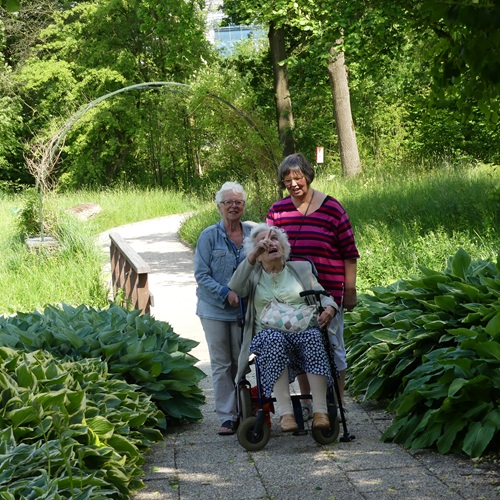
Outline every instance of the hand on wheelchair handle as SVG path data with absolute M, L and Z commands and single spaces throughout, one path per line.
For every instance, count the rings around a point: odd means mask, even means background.
M 335 316 L 336 312 L 336 310 L 331 307 L 333 306 L 327 306 L 327 308 L 321 312 L 321 313 L 318 318 L 318 323 L 321 329 L 322 328 L 327 328 Z M 333 313 L 330 311 L 333 309 Z

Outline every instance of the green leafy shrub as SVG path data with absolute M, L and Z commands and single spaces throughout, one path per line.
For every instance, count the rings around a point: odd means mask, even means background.
M 155 429 L 163 417 L 161 413 L 145 394 L 139 391 L 139 386 L 129 384 L 110 375 L 106 363 L 97 359 L 76 360 L 55 358 L 51 353 L 42 350 L 26 353 L 5 347 L 0 347 L 0 454 L 0 497 L 5 499 L 26 498 L 130 498 L 130 492 L 143 487 L 141 466 L 144 462 L 144 451 L 162 439 L 161 431 Z
M 197 383 L 206 375 L 195 364 L 197 360 L 188 352 L 199 343 L 177 336 L 168 323 L 157 321 L 149 315 L 140 315 L 140 311 L 127 311 L 116 304 L 105 310 L 97 310 L 84 306 L 74 307 L 62 304 L 61 308 L 47 306 L 43 312 L 21 313 L 8 318 L 0 317 L 0 346 L 31 352 L 42 349 L 51 352 L 54 356 L 64 359 L 68 357 L 75 359 L 98 358 L 106 362 L 110 374 L 137 386 L 148 395 L 171 421 L 195 421 L 203 418 L 199 407 L 204 403 L 204 396 Z M 158 423 L 161 427 L 166 428 L 167 420 Z
M 487 261 L 472 261 L 466 252 L 461 249 L 449 261 L 443 273 L 421 267 L 423 276 L 399 281 L 387 287 L 374 287 L 371 294 L 361 294 L 359 306 L 347 316 L 346 341 L 349 365 L 349 386 L 354 394 L 363 394 L 365 398 L 384 400 L 395 414 L 393 423 L 383 436 L 383 440 L 392 440 L 411 448 L 436 447 L 442 453 L 462 451 L 472 457 L 479 457 L 488 449 L 498 445 L 500 434 L 500 254 L 497 264 Z

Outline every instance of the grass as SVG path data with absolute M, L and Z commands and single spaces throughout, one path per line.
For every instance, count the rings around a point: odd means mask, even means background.
M 0 278 L 5 291 L 0 296 L 0 314 L 9 314 L 43 309 L 48 304 L 66 303 L 72 305 L 84 304 L 94 307 L 105 307 L 108 303 L 108 291 L 102 272 L 107 257 L 94 243 L 94 236 L 109 229 L 125 224 L 195 209 L 195 203 L 185 196 L 160 190 L 121 189 L 112 191 L 86 192 L 47 195 L 43 202 L 44 219 L 57 234 L 61 246 L 55 251 L 40 251 L 33 253 L 26 248 L 19 221 L 21 211 L 33 197 L 31 193 L 20 195 L 0 195 L 0 223 L 3 230 L 0 236 Z M 84 223 L 66 213 L 66 209 L 85 202 L 98 203 L 103 209 L 101 213 Z
M 362 180 L 357 178 L 345 183 L 320 181 L 316 187 L 340 199 L 352 220 L 361 257 L 358 264 L 358 288 L 365 290 L 373 286 L 386 285 L 400 279 L 419 272 L 420 265 L 441 271 L 445 266 L 447 259 L 462 247 L 475 259 L 495 260 L 500 248 L 500 184 L 498 180 L 498 169 L 490 166 L 480 166 L 472 168 L 457 170 L 443 170 L 395 178 Z
M 59 248 L 51 250 L 41 249 L 37 251 L 29 251 L 17 232 L 15 224 L 11 220 L 7 230 L 5 226 L 0 239 L 0 278 L 4 286 L 3 292 L 0 297 L 0 312 L 7 314 L 18 312 L 27 312 L 42 308 L 46 305 L 64 302 L 74 304 L 85 304 L 98 307 L 107 304 L 107 292 L 102 278 L 103 256 L 95 244 L 87 228 L 82 228 L 76 219 L 67 215 L 59 220 L 58 232 Z
M 442 271 L 448 258 L 462 246 L 474 259 L 495 260 L 500 248 L 500 190 L 497 167 L 479 166 L 459 169 L 447 169 L 396 176 L 365 176 L 347 180 L 338 176 L 318 175 L 312 186 L 339 199 L 348 212 L 354 227 L 361 258 L 358 265 L 358 289 L 363 292 L 374 286 L 385 285 L 419 272 L 419 265 Z M 61 234 L 61 250 L 55 254 L 29 254 L 19 234 L 17 212 L 27 200 L 23 195 L 9 196 L 0 194 L 0 220 L 3 230 L 0 236 L 0 276 L 4 289 L 0 302 L 0 314 L 41 309 L 46 304 L 63 302 L 73 305 L 84 304 L 100 307 L 107 305 L 107 293 L 102 284 L 102 268 L 104 256 L 93 244 L 93 236 L 117 226 L 176 213 L 196 212 L 181 228 L 180 238 L 194 248 L 200 230 L 220 219 L 213 203 L 180 194 L 158 190 L 120 189 L 112 191 L 82 192 L 48 195 L 44 201 L 44 210 Z M 262 220 L 269 206 L 276 198 L 272 188 L 266 194 L 246 184 L 249 200 L 245 219 L 258 221 Z M 64 213 L 66 209 L 84 202 L 95 202 L 103 208 L 102 212 L 86 223 L 82 223 Z
M 444 269 L 447 259 L 461 247 L 465 249 L 473 259 L 495 260 L 500 248 L 500 188 L 498 168 L 483 165 L 475 167 L 456 169 L 445 169 L 428 172 L 411 173 L 407 175 L 363 177 L 346 180 L 338 176 L 318 175 L 311 186 L 340 200 L 348 213 L 354 228 L 358 247 L 361 257 L 358 263 L 358 287 L 360 291 L 366 291 L 373 286 L 386 285 L 413 274 L 419 274 L 419 265 L 439 270 Z M 186 221 L 180 232 L 183 241 L 194 247 L 197 237 L 203 228 L 219 219 L 215 207 L 209 206 Z M 252 205 L 252 192 L 249 192 L 249 207 L 245 215 L 246 219 L 258 221 L 262 220 L 262 207 Z M 258 201 L 269 208 L 274 197 Z

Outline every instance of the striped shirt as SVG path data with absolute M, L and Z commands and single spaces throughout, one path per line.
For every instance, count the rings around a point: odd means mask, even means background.
M 353 230 L 348 216 L 340 202 L 327 195 L 320 208 L 304 217 L 295 207 L 289 195 L 271 206 L 266 218 L 266 222 L 271 225 L 280 227 L 286 231 L 291 247 L 292 257 L 306 257 L 313 261 L 318 272 L 318 280 L 325 289 L 329 291 L 339 306 L 341 305 L 344 283 L 344 259 L 359 259 L 359 254 L 355 242 Z

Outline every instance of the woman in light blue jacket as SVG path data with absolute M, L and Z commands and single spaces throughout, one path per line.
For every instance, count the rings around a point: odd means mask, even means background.
M 241 222 L 246 206 L 246 193 L 240 184 L 233 182 L 225 182 L 217 193 L 215 200 L 221 219 L 218 223 L 208 227 L 201 233 L 197 242 L 194 261 L 194 270 L 197 283 L 197 313 L 202 324 L 209 351 L 216 412 L 221 424 L 218 433 L 222 435 L 231 435 L 236 431 L 238 420 L 235 387 L 235 381 L 241 344 L 242 309 L 239 297 L 226 286 L 233 273 L 245 256 L 243 250 L 243 240 L 250 232 L 253 223 Z

